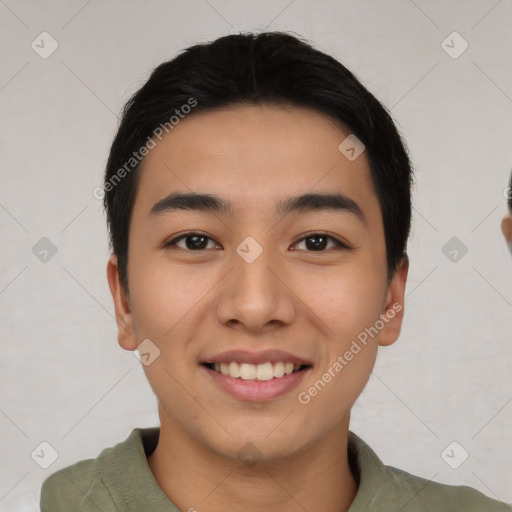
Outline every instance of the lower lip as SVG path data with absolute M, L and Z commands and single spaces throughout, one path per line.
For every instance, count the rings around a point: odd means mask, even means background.
M 226 392 L 238 399 L 246 401 L 257 402 L 269 400 L 279 397 L 289 392 L 299 384 L 311 368 L 310 367 L 279 378 L 274 378 L 268 381 L 250 380 L 244 380 L 240 378 L 234 378 L 215 371 L 201 364 L 201 368 L 209 374 L 211 379 Z

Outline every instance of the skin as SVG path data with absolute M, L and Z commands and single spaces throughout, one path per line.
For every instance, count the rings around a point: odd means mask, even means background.
M 512 213 L 509 213 L 502 219 L 501 224 L 501 229 L 508 246 L 512 251 Z
M 298 392 L 307 390 L 350 346 L 359 333 L 376 322 L 394 304 L 403 304 L 408 268 L 406 256 L 388 283 L 382 216 L 365 153 L 352 162 L 340 153 L 337 146 L 350 133 L 327 116 L 306 108 L 263 105 L 235 107 L 187 116 L 145 157 L 131 220 L 128 265 L 129 296 L 120 284 L 116 256 L 111 257 L 106 268 L 118 323 L 118 342 L 122 348 L 133 351 L 147 337 L 160 349 L 160 356 L 143 369 L 158 399 L 161 428 L 159 444 L 147 461 L 160 487 L 181 510 L 196 509 L 201 512 L 232 510 L 257 511 L 348 510 L 359 486 L 347 458 L 347 440 L 351 407 L 366 384 L 374 364 L 379 346 L 391 345 L 399 336 L 403 315 L 403 308 L 306 406 L 297 401 Z M 236 399 L 215 385 L 199 363 L 206 358 L 230 349 L 262 350 L 275 348 L 286 350 L 313 363 L 297 389 L 270 401 L 252 402 Z M 274 205 L 287 197 L 310 192 L 343 193 L 360 205 L 365 221 L 346 211 L 291 212 L 283 217 L 276 214 Z M 151 206 L 172 192 L 210 193 L 231 201 L 234 214 L 181 210 L 151 216 Z M 211 238 L 203 252 L 187 249 L 183 239 L 178 246 L 164 247 L 165 242 L 188 231 L 198 231 Z M 321 251 L 312 250 L 303 238 L 313 232 L 327 233 L 352 247 L 339 249 L 332 241 Z M 250 265 L 237 254 L 236 247 L 249 235 L 264 249 L 261 255 Z M 238 459 L 237 452 L 250 441 L 261 455 L 258 463 L 248 466 Z

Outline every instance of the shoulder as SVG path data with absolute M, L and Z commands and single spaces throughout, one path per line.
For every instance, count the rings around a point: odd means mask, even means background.
M 49 476 L 42 484 L 40 505 L 42 512 L 87 512 L 92 511 L 113 512 L 118 510 L 117 503 L 125 501 L 125 496 L 132 492 L 134 484 L 143 476 L 150 478 L 146 460 L 146 450 L 151 451 L 157 443 L 159 428 L 138 429 L 134 428 L 128 438 L 114 446 L 103 449 L 96 459 L 83 460 L 59 470 Z
M 358 473 L 360 481 L 359 489 L 350 512 L 397 510 L 407 512 L 512 512 L 511 506 L 488 497 L 476 490 L 465 486 L 455 486 L 445 485 L 410 474 L 404 471 L 384 464 L 370 447 L 352 432 L 349 433 L 349 455 L 354 471 Z
M 512 512 L 511 506 L 488 497 L 475 489 L 465 486 L 456 486 L 446 485 L 412 475 L 395 467 L 385 466 L 385 471 L 387 475 L 387 484 L 391 496 L 397 496 L 401 494 L 404 498 L 403 512 L 409 511 L 419 512 L 436 511 L 487 512 Z
M 96 459 L 88 459 L 76 463 L 51 474 L 43 483 L 41 489 L 41 512 L 61 512 L 99 510 L 106 512 L 117 509 L 102 482 L 96 466 Z

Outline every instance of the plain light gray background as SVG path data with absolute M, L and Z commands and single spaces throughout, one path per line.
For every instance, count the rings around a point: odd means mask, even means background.
M 505 190 L 511 166 L 512 29 L 510 0 L 448 1 L 395 0 L 391 1 L 271 0 L 260 1 L 208 0 L 130 2 L 87 0 L 45 2 L 0 0 L 0 42 L 3 62 L 0 72 L 1 155 L 0 214 L 1 428 L 0 506 L 1 510 L 36 511 L 40 484 L 51 472 L 84 458 L 96 457 L 102 449 L 125 439 L 134 427 L 157 426 L 156 401 L 135 356 L 119 348 L 105 268 L 109 252 L 102 206 L 92 193 L 100 182 L 120 109 L 156 65 L 191 44 L 242 30 L 281 30 L 295 32 L 346 64 L 391 111 L 408 146 L 416 171 L 413 233 L 409 246 L 411 265 L 407 291 L 405 323 L 401 338 L 394 346 L 381 350 L 373 377 L 354 408 L 351 428 L 368 442 L 385 462 L 434 481 L 470 485 L 497 499 L 512 502 L 512 342 L 512 262 L 498 227 L 506 208 Z M 42 469 L 30 455 L 45 441 L 59 453 L 50 468 Z M 58 251 L 44 263 L 31 249 L 42 237 L 48 237 Z M 43 59 L 30 45 L 45 53 L 52 44 L 45 31 L 59 44 L 55 52 Z M 470 457 L 456 469 L 450 468 L 464 456 L 464 449 Z M 458 246 L 442 248 L 455 236 Z

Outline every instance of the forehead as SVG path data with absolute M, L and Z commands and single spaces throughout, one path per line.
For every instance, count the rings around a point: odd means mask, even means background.
M 312 192 L 340 192 L 354 200 L 370 214 L 378 204 L 365 151 L 352 162 L 339 150 L 339 146 L 351 132 L 328 116 L 305 107 L 260 105 L 262 106 L 238 106 L 205 112 L 196 112 L 184 119 L 159 141 L 142 162 L 135 207 L 138 213 L 149 213 L 154 204 L 173 191 L 207 193 L 228 199 L 237 213 L 257 207 L 263 213 L 287 197 Z

